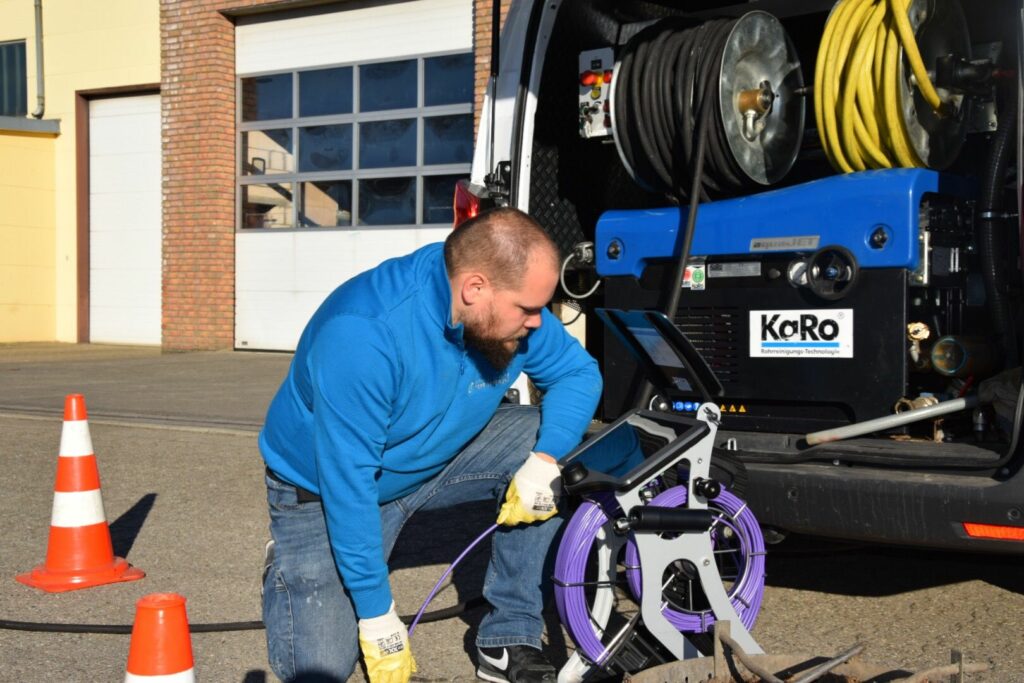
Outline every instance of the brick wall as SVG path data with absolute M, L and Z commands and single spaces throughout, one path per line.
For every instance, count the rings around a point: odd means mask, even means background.
M 474 26 L 475 82 L 474 117 L 475 128 L 478 128 L 482 109 L 484 95 L 487 87 L 490 72 L 492 16 L 494 4 L 493 0 L 474 0 Z M 501 0 L 501 20 L 503 24 L 508 11 L 509 0 Z
M 221 11 L 256 5 L 283 4 L 274 0 L 161 0 L 161 69 L 163 168 L 163 349 L 170 350 L 232 349 L 234 334 L 235 121 L 234 25 Z
M 255 6 L 294 7 L 296 3 L 285 0 L 161 0 L 161 70 L 163 167 L 163 349 L 168 350 L 205 350 L 234 348 L 235 223 L 235 122 L 234 23 L 223 13 Z M 475 116 L 479 113 L 489 69 L 492 0 L 471 0 L 475 2 L 476 92 Z

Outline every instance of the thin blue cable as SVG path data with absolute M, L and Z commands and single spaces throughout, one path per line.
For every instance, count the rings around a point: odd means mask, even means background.
M 429 594 L 411 623 L 408 629 L 408 633 L 410 637 L 412 636 L 417 624 L 424 613 L 427 607 L 439 591 L 444 582 L 454 569 L 477 545 L 491 534 L 498 528 L 499 524 L 494 524 L 486 530 L 478 537 L 470 543 L 454 561 L 449 566 L 442 575 Z

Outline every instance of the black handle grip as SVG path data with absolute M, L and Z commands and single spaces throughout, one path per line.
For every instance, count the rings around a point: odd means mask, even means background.
M 698 533 L 707 531 L 715 521 L 715 513 L 707 509 L 692 509 L 646 505 L 633 507 L 630 511 L 628 518 L 631 531 L 652 532 Z

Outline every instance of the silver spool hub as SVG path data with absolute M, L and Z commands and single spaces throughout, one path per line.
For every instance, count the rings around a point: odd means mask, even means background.
M 750 179 L 762 185 L 778 182 L 790 169 L 796 160 L 803 134 L 805 114 L 803 96 L 797 92 L 805 85 L 794 46 L 777 18 L 763 11 L 755 11 L 742 15 L 728 37 L 722 59 L 719 95 L 720 112 L 731 152 L 739 166 Z
M 948 167 L 956 158 L 965 140 L 968 126 L 968 102 L 962 94 L 952 94 L 941 88 L 936 89 L 947 110 L 940 116 L 924 99 L 914 81 L 912 70 L 901 49 L 899 78 L 902 116 L 908 136 L 919 158 L 928 168 L 941 169 Z M 909 14 L 919 51 L 930 78 L 934 78 L 936 59 L 949 55 L 957 55 L 971 59 L 971 47 L 964 14 L 958 0 L 913 0 Z

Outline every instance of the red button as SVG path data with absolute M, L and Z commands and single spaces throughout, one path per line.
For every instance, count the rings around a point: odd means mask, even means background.
M 580 84 L 583 86 L 592 86 L 597 80 L 598 74 L 592 71 L 585 71 L 580 76 Z

